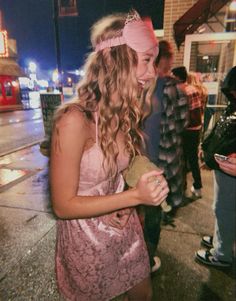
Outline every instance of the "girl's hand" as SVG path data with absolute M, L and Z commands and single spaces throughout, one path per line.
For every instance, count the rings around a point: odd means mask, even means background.
M 128 221 L 134 209 L 132 208 L 125 208 L 112 213 L 109 221 L 109 225 L 113 227 L 117 228 L 121 230 L 124 228 Z
M 219 166 L 221 170 L 229 175 L 234 176 L 236 176 L 236 153 L 233 153 L 228 156 L 229 159 L 225 161 L 221 161 L 217 159 L 216 160 L 219 165 Z
M 163 171 L 156 171 L 156 170 L 144 174 L 141 176 L 135 188 L 137 192 L 137 196 L 140 202 L 140 204 L 157 206 L 161 204 L 167 197 L 169 190 L 167 183 L 163 175 Z

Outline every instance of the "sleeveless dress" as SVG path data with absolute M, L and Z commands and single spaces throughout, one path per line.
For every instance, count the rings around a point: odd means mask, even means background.
M 76 301 L 107 301 L 125 292 L 146 278 L 150 273 L 150 269 L 148 255 L 141 226 L 137 215 L 136 210 L 132 210 L 128 221 L 122 230 L 108 225 L 113 214 L 108 214 L 97 217 L 83 219 L 63 220 L 57 220 L 56 264 L 56 271 L 58 287 L 60 292 L 67 300 Z M 128 165 L 128 158 L 123 156 L 118 157 L 118 175 L 110 179 L 103 167 L 103 153 L 98 143 L 97 130 L 97 116 L 96 118 L 96 143 L 89 149 L 85 151 L 82 157 L 80 169 L 80 178 L 78 186 L 78 195 L 89 196 L 107 195 L 121 192 L 124 188 L 124 180 L 121 173 Z

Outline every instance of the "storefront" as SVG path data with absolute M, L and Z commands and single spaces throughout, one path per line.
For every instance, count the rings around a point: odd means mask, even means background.
M 24 76 L 26 75 L 24 73 L 19 66 L 15 61 L 10 59 L 0 58 L 0 111 L 2 111 L 10 109 L 19 109 L 23 108 L 23 107 L 21 99 L 21 90 L 20 88 L 19 77 Z
M 210 124 L 211 128 L 226 105 L 226 100 L 224 96 L 221 92 L 221 84 L 229 70 L 236 65 L 236 1 L 206 0 L 199 0 L 192 6 L 181 16 L 176 20 L 173 26 L 174 32 L 174 39 L 177 47 L 183 54 L 183 65 L 191 72 L 197 72 L 207 89 L 209 94 L 207 106 L 207 111 L 211 120 Z
M 26 76 L 24 72 L 20 67 L 17 62 L 17 54 L 16 41 L 12 39 L 8 40 L 8 35 L 6 30 L 1 30 L 1 23 L 0 25 L 0 112 L 8 110 L 21 109 L 24 107 L 22 100 L 28 97 L 26 93 L 22 93 L 24 92 L 20 84 L 19 78 Z
M 226 105 L 226 99 L 221 90 L 221 84 L 229 70 L 236 65 L 236 34 L 232 32 L 226 32 L 224 33 L 215 33 L 187 35 L 185 39 L 184 64 L 189 71 L 193 71 L 199 73 L 204 84 L 208 90 L 208 100 L 205 117 L 205 128 L 209 127 L 210 130 Z

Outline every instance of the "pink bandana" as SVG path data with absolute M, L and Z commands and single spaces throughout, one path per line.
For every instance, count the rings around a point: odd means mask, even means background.
M 128 16 L 124 27 L 121 36 L 102 41 L 96 45 L 95 51 L 97 52 L 106 48 L 125 44 L 137 52 L 144 52 L 154 47 L 158 47 L 158 43 L 153 30 L 152 25 L 150 21 L 147 22 L 142 20 L 141 19 L 137 12 L 132 13 L 134 14 Z

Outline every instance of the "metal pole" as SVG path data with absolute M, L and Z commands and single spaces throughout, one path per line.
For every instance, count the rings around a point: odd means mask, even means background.
M 61 61 L 61 56 L 60 41 L 59 30 L 58 13 L 59 10 L 58 5 L 58 0 L 53 0 L 53 5 L 54 13 L 53 17 L 54 21 L 55 39 L 56 58 L 57 67 L 59 78 L 59 89 L 61 93 L 62 91 L 62 83 L 61 78 L 62 74 Z

